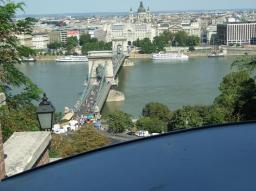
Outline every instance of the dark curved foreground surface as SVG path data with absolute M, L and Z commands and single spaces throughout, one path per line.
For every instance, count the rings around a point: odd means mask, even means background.
M 221 191 L 256 191 L 256 123 L 244 123 L 242 124 L 228 125 L 178 132 L 118 145 L 92 152 L 79 155 L 75 157 L 42 167 L 7 179 L 0 183 L 0 191 L 58 191 L 113 190 L 121 191 L 126 190 L 146 190 L 153 191 L 157 190 L 176 191 Z

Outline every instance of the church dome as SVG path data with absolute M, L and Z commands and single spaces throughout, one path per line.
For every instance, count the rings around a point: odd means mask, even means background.
M 146 10 L 143 5 L 143 2 L 141 0 L 140 5 L 138 9 L 138 13 L 142 13 L 147 11 Z

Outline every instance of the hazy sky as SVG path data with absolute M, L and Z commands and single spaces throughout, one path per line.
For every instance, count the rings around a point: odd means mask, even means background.
M 25 10 L 27 15 L 28 14 L 65 13 L 75 13 L 98 12 L 127 12 L 131 8 L 137 10 L 139 4 L 139 0 L 14 0 L 17 2 L 25 2 L 26 6 Z M 225 9 L 248 8 L 256 8 L 256 0 L 144 0 L 144 5 L 147 9 L 148 5 L 152 11 L 158 11 L 181 10 L 194 10 L 217 9 Z

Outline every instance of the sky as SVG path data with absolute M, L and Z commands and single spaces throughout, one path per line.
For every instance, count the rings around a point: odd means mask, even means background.
M 21 1 L 26 4 L 25 11 L 26 14 L 47 14 L 70 13 L 83 13 L 106 12 L 128 12 L 130 8 L 136 11 L 139 5 L 139 0 L 15 0 L 16 3 Z M 191 10 L 200 10 L 223 9 L 233 9 L 252 8 L 256 8 L 256 0 L 144 0 L 143 2 L 145 8 L 150 7 L 150 10 L 155 11 Z

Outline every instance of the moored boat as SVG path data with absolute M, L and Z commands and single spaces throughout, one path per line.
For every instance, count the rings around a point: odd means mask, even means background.
M 57 58 L 56 61 L 57 62 L 88 62 L 88 58 L 85 56 L 76 56 L 70 55 L 72 56 L 66 56 L 61 58 Z
M 189 58 L 188 56 L 182 53 L 156 53 L 152 55 L 152 58 L 155 60 L 188 60 Z
M 208 53 L 208 57 L 224 57 L 224 53 L 212 52 L 209 54 Z

